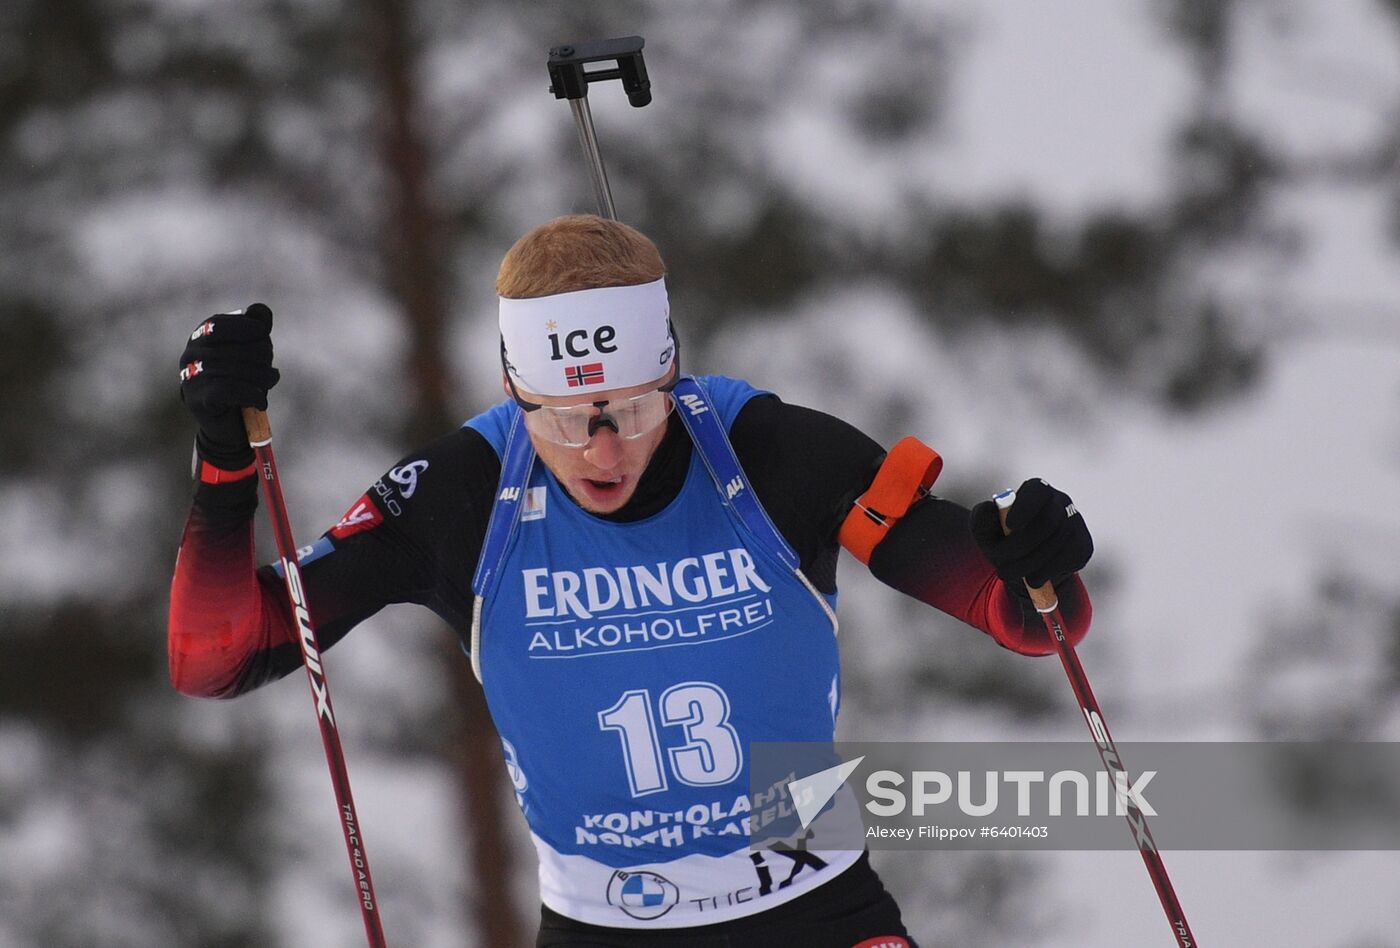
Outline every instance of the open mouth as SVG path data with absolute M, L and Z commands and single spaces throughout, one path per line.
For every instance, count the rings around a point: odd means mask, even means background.
M 572 480 L 570 494 L 589 511 L 613 510 L 622 504 L 623 498 L 632 482 L 627 475 L 618 475 L 613 478 L 579 478 Z
M 623 496 L 626 477 L 620 476 L 605 479 L 581 478 L 576 481 L 575 497 L 587 505 L 601 505 L 602 509 L 609 509 L 617 504 Z

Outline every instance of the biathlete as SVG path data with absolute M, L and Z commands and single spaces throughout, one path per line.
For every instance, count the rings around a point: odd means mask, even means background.
M 862 851 L 749 851 L 747 750 L 753 741 L 833 741 L 841 691 L 836 633 L 837 557 L 843 545 L 884 583 L 967 623 L 1018 654 L 1045 655 L 1055 650 L 1023 587 L 1053 581 L 1072 643 L 1088 630 L 1091 603 L 1077 574 L 1092 554 L 1091 536 L 1068 496 L 1036 478 L 1021 484 L 1005 536 L 992 501 L 968 509 L 927 492 L 941 461 L 912 437 L 888 451 L 850 424 L 727 377 L 683 375 L 660 255 L 651 241 L 630 226 L 585 214 L 555 219 L 527 233 L 506 253 L 497 281 L 504 400 L 390 467 L 301 558 L 302 578 L 323 649 L 389 603 L 418 602 L 450 623 L 480 680 L 539 859 L 541 914 L 538 945 L 912 945 L 899 911 Z M 257 484 L 240 408 L 264 408 L 274 383 L 270 309 L 257 305 L 201 322 L 181 354 L 181 396 L 198 423 L 195 492 L 174 575 L 168 634 L 171 678 L 183 694 L 228 699 L 301 668 L 297 629 L 276 568 L 255 563 L 253 537 Z

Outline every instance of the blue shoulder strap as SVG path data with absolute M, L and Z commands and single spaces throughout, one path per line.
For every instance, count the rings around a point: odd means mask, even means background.
M 681 420 L 689 433 L 725 505 L 733 511 L 755 541 L 780 562 L 795 572 L 800 566 L 800 559 L 773 524 L 754 492 L 733 450 L 724 427 L 703 385 L 695 378 L 686 376 L 679 381 L 673 391 Z
M 526 487 L 529 481 L 535 457 L 534 449 L 524 428 L 524 413 L 516 409 L 511 419 L 501 460 L 502 466 L 498 489 L 490 516 L 472 587 L 479 602 L 493 583 L 517 523 Z

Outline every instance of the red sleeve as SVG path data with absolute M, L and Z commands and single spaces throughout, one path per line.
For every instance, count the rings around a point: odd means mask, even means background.
M 178 691 L 191 696 L 231 697 L 248 689 L 254 666 L 270 653 L 293 651 L 297 648 L 289 607 L 277 576 L 260 576 L 256 568 L 251 507 L 246 517 L 217 517 L 196 504 L 191 511 L 182 536 L 172 585 L 168 627 L 168 655 L 171 680 Z M 247 488 L 243 483 L 213 487 L 228 492 Z
M 1053 654 L 1057 650 L 1043 620 L 1026 598 L 1012 594 L 993 572 L 989 581 L 973 597 L 962 611 L 946 610 L 958 618 L 988 633 L 1002 646 L 1024 655 L 1037 656 Z M 1065 626 L 1066 640 L 1076 646 L 1087 634 L 1091 620 L 1092 608 L 1087 591 L 1076 574 L 1056 585 L 1056 589 Z
M 471 591 L 450 586 L 455 598 L 438 595 L 437 549 L 447 543 L 448 561 L 470 577 L 493 498 L 500 462 L 482 436 L 459 428 L 414 455 L 406 466 L 416 476 L 395 478 L 397 465 L 349 507 L 342 519 L 305 550 L 300 571 L 319 649 L 326 651 L 359 623 L 390 603 L 413 602 L 429 606 L 460 628 L 470 628 Z M 257 567 L 253 536 L 258 482 L 249 477 L 229 483 L 200 483 L 182 538 L 172 584 L 168 628 L 169 671 L 174 686 L 185 695 L 231 698 L 302 668 L 300 641 L 281 574 L 269 566 Z
M 281 574 L 271 566 L 256 567 L 253 516 L 257 485 L 250 482 L 201 486 L 185 527 L 174 572 L 168 626 L 168 653 L 171 681 L 181 693 L 203 697 L 233 697 L 294 672 L 302 666 L 300 641 Z M 303 559 L 301 574 L 319 649 L 324 651 L 340 640 L 351 628 L 390 602 L 407 600 L 404 558 L 384 554 L 384 541 L 369 530 L 333 542 L 326 536 L 310 548 L 315 556 Z M 369 503 L 363 496 L 347 515 L 347 519 Z
M 1028 596 L 1010 592 L 978 549 L 968 524 L 969 510 L 945 499 L 929 498 L 915 505 L 875 549 L 869 564 L 872 574 L 888 585 L 985 632 L 1004 647 L 1024 655 L 1047 655 L 1055 652 L 1054 643 Z M 1077 574 L 1055 585 L 1070 644 L 1077 644 L 1088 632 L 1092 611 L 1087 591 Z

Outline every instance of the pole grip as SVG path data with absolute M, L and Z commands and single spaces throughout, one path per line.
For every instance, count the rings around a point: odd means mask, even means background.
M 272 439 L 270 424 L 267 413 L 262 410 L 251 407 L 243 407 L 242 414 L 250 446 L 256 448 L 269 444 Z
M 1028 581 L 1025 585 L 1038 612 L 1045 614 L 1058 608 L 1058 600 L 1052 584 L 1047 582 L 1038 587 L 1032 587 Z M 1014 504 L 1016 497 L 1016 490 L 1008 489 L 995 494 L 993 499 L 997 505 L 1000 522 L 1003 533 L 1009 536 L 1011 532 L 1007 520 L 1010 507 Z

